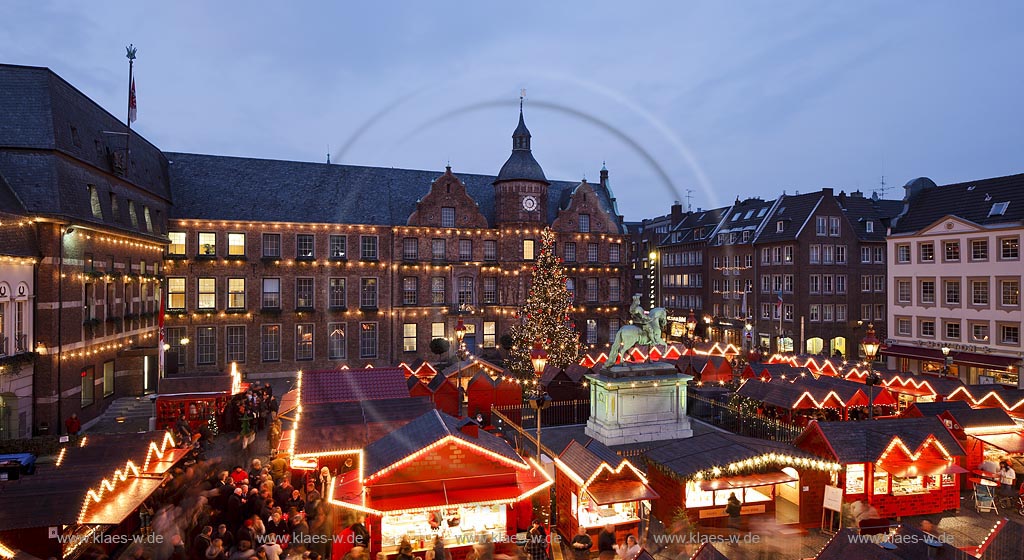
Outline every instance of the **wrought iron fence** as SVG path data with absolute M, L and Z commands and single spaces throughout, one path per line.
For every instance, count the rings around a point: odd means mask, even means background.
M 542 427 L 547 427 L 586 424 L 590 415 L 590 399 L 580 399 L 582 400 L 560 401 L 551 403 L 549 407 L 541 411 L 541 417 Z M 528 429 L 535 429 L 537 410 L 525 403 L 522 405 L 509 405 L 499 406 L 492 408 L 507 416 L 517 420 L 518 425 Z
M 738 408 L 726 402 L 704 397 L 688 392 L 687 397 L 687 414 L 692 417 L 741 435 L 781 442 L 790 443 L 803 431 L 800 427 L 755 413 L 743 412 Z

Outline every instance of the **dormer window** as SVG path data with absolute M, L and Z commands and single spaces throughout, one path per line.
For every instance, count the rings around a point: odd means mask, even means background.
M 1000 216 L 1004 215 L 1008 207 L 1009 203 L 1008 201 L 1006 202 L 1001 202 L 993 204 L 988 215 L 989 217 L 996 216 Z
M 872 221 L 867 221 L 865 224 L 866 232 L 869 233 L 873 233 L 874 231 L 874 222 Z

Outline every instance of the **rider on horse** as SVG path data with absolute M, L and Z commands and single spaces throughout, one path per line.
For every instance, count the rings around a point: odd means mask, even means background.
M 629 311 L 633 324 L 642 329 L 648 340 L 648 344 L 652 344 L 662 338 L 656 332 L 657 327 L 653 318 L 642 307 L 640 302 L 641 294 L 634 294 Z

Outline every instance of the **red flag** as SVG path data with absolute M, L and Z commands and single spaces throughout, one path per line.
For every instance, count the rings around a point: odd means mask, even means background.
M 130 84 L 129 103 L 129 110 L 128 117 L 129 123 L 135 122 L 137 119 L 137 106 L 136 93 L 134 79 L 133 77 Z

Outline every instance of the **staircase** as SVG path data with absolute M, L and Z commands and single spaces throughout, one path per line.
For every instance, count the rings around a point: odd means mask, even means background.
M 114 400 L 104 413 L 98 419 L 87 425 L 85 431 L 95 433 L 130 433 L 148 430 L 149 419 L 154 413 L 154 406 L 147 395 L 140 397 L 125 397 Z

